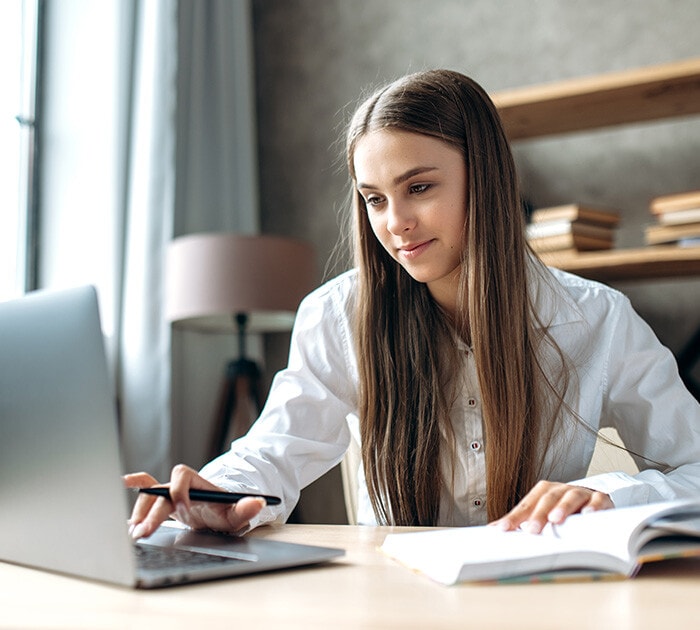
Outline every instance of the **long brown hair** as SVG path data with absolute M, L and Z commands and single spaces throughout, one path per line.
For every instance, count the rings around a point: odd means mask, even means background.
M 538 364 L 537 355 L 542 339 L 528 295 L 528 249 L 524 238 L 523 211 L 513 158 L 496 109 L 483 89 L 468 77 L 452 71 L 436 70 L 409 75 L 376 92 L 359 107 L 349 125 L 346 150 L 350 174 L 355 184 L 353 158 L 357 141 L 371 130 L 392 128 L 436 137 L 463 152 L 467 177 L 467 201 L 456 318 L 451 322 L 432 299 L 426 286 L 413 280 L 404 269 L 389 256 L 373 234 L 361 195 L 353 189 L 355 261 L 360 273 L 355 325 L 360 378 L 360 419 L 363 463 L 370 498 L 379 521 L 404 525 L 435 525 L 438 519 L 441 491 L 450 481 L 441 477 L 441 451 L 447 447 L 454 458 L 450 411 L 455 398 L 455 376 L 461 367 L 455 334 L 472 346 L 481 391 L 486 454 L 487 510 L 490 519 L 503 515 L 528 491 L 540 476 L 543 454 L 542 441 L 548 441 L 562 405 L 547 409 L 545 391 L 551 388 Z

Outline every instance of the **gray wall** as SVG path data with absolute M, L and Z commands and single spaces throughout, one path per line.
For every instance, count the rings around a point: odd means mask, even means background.
M 338 139 L 347 116 L 363 89 L 414 70 L 445 66 L 471 75 L 489 91 L 663 63 L 700 55 L 696 25 L 700 22 L 700 4 L 695 0 L 587 0 L 314 0 L 253 0 L 258 118 L 262 227 L 265 232 L 287 234 L 309 239 L 317 246 L 322 267 L 339 235 L 338 211 L 346 198 L 347 182 Z M 577 201 L 612 206 L 623 212 L 623 226 L 617 243 L 622 246 L 641 246 L 643 224 L 649 221 L 648 202 L 652 196 L 700 187 L 700 118 L 635 126 L 520 143 L 514 147 L 526 195 L 538 206 Z M 630 282 L 620 285 L 667 345 L 677 352 L 700 323 L 700 279 Z M 335 520 L 341 507 L 335 504 L 324 510 L 311 500 L 308 513 L 313 520 Z M 269 367 L 284 360 L 284 341 L 271 341 Z M 337 484 L 337 475 L 328 483 Z

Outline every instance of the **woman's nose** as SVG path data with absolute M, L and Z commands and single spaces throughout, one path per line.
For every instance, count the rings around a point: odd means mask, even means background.
M 410 204 L 392 201 L 389 204 L 387 219 L 387 229 L 394 234 L 400 234 L 415 227 L 415 217 L 410 207 Z

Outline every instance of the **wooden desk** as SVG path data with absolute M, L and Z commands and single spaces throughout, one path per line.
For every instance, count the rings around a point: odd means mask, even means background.
M 311 525 L 288 525 L 280 528 L 262 528 L 253 535 L 275 539 L 345 547 L 347 556 L 328 565 L 153 591 L 134 591 L 0 563 L 0 628 L 124 629 L 213 630 L 220 628 L 321 628 L 335 630 L 349 628 L 419 628 L 429 630 L 440 628 L 596 629 L 697 628 L 700 617 L 700 560 L 684 560 L 649 566 L 634 580 L 567 584 L 481 585 L 440 586 L 407 570 L 381 555 L 376 549 L 391 528 Z

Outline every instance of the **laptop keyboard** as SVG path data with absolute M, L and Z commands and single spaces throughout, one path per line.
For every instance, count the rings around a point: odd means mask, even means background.
M 136 544 L 135 549 L 138 568 L 149 570 L 160 570 L 174 567 L 216 565 L 246 562 L 246 560 L 197 552 L 184 549 L 160 547 L 152 545 L 144 545 Z

